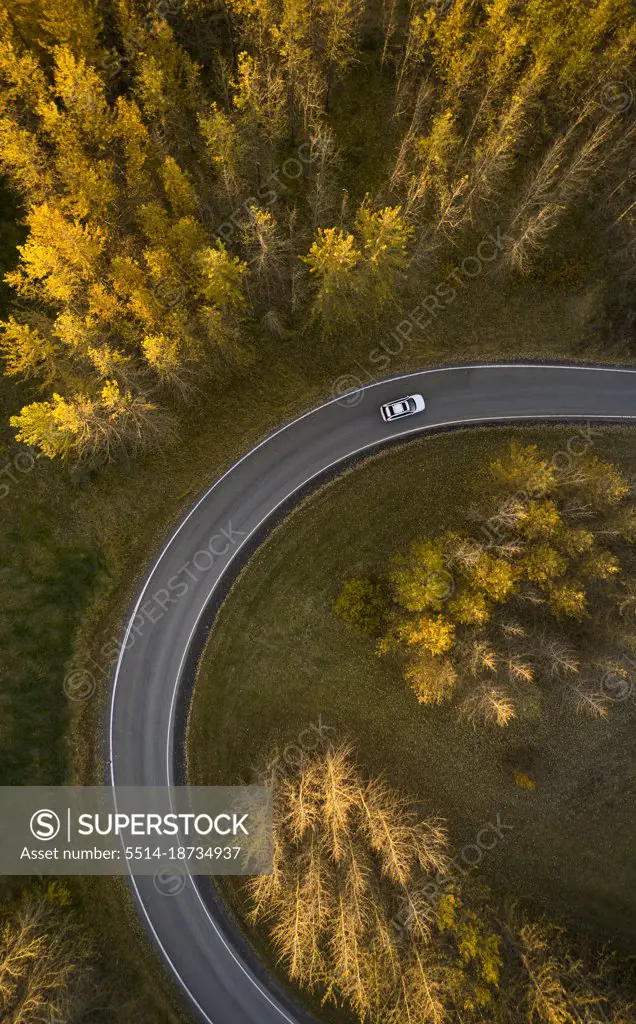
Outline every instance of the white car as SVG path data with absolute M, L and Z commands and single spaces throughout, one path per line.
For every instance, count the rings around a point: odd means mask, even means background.
M 396 419 L 424 411 L 425 407 L 425 402 L 422 394 L 417 394 L 399 399 L 383 404 L 380 408 L 381 416 L 385 422 L 390 422 Z

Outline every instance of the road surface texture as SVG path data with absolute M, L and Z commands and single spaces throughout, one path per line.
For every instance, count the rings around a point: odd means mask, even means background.
M 202 497 L 174 531 L 149 573 L 130 617 L 115 674 L 108 716 L 109 782 L 114 785 L 162 785 L 183 783 L 183 734 L 196 659 L 216 608 L 250 553 L 299 496 L 362 455 L 398 438 L 456 425 L 539 420 L 616 421 L 636 419 L 636 370 L 564 366 L 510 364 L 450 367 L 409 374 L 372 384 L 322 405 L 272 434 L 236 462 Z M 197 1017 L 212 1024 L 277 1024 L 310 1021 L 277 986 L 227 918 L 210 880 L 130 878 L 141 918 Z M 426 398 L 426 412 L 387 425 L 380 417 L 379 405 L 388 400 L 420 391 Z

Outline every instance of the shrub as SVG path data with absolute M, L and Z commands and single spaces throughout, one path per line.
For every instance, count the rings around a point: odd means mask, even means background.
M 379 631 L 385 614 L 386 603 L 381 586 L 365 578 L 354 578 L 345 582 L 341 592 L 334 605 L 335 612 L 354 630 L 364 635 L 370 635 Z

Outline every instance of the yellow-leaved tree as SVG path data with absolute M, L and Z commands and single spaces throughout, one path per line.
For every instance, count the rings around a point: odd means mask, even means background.
M 12 421 L 19 437 L 52 458 L 110 460 L 122 452 L 157 443 L 169 420 L 170 393 L 214 371 L 215 360 L 230 361 L 241 351 L 240 326 L 244 311 L 243 279 L 247 264 L 219 243 L 206 221 L 192 172 L 182 165 L 179 155 L 191 137 L 203 149 L 197 126 L 199 106 L 198 70 L 164 21 L 146 21 L 136 27 L 147 45 L 133 52 L 135 88 L 132 95 L 113 97 L 106 67 L 88 41 L 88 23 L 79 18 L 73 43 L 56 29 L 46 62 L 30 39 L 23 20 L 38 10 L 37 3 L 23 4 L 16 19 L 0 8 L 3 36 L 0 46 L 0 166 L 23 196 L 27 237 L 19 249 L 19 265 L 5 279 L 20 297 L 20 305 L 0 327 L 0 343 L 9 375 L 38 380 L 48 395 L 27 405 Z M 175 149 L 166 153 L 161 131 L 175 130 Z M 88 1 L 82 8 L 88 18 L 92 9 Z
M 484 722 L 506 727 L 515 717 L 537 715 L 542 698 L 556 687 L 573 701 L 576 710 L 607 717 L 612 703 L 612 686 L 625 685 L 635 639 L 630 626 L 631 588 L 620 567 L 631 558 L 636 535 L 636 508 L 627 479 L 619 468 L 592 455 L 580 455 L 570 472 L 560 473 L 536 446 L 512 443 L 503 457 L 494 460 L 480 483 L 481 522 L 470 532 L 447 531 L 438 536 L 415 540 L 406 552 L 395 556 L 383 584 L 359 578 L 345 583 L 334 609 L 352 628 L 376 636 L 376 653 L 395 659 L 421 705 L 457 700 L 462 715 L 474 724 Z M 617 619 L 609 630 L 605 610 L 615 606 Z
M 498 985 L 501 966 L 500 939 L 468 904 L 450 870 L 445 824 L 436 818 L 421 819 L 402 796 L 379 779 L 367 779 L 357 766 L 351 748 L 343 744 L 333 747 L 328 746 L 302 758 L 299 765 L 276 771 L 274 781 L 274 873 L 253 878 L 248 884 L 252 920 L 264 922 L 274 947 L 291 979 L 306 990 L 319 992 L 326 1001 L 347 1004 L 360 1020 L 438 1022 L 459 1017 L 468 1008 L 489 1006 Z

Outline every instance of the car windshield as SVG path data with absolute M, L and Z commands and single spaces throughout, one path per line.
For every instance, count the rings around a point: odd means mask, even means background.
M 414 410 L 414 404 L 410 398 L 394 401 L 386 404 L 383 408 L 389 417 L 396 417 L 404 415 Z

